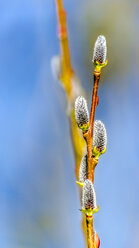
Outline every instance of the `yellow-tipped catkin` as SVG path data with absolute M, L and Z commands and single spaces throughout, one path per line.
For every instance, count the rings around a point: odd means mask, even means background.
M 85 180 L 82 192 L 82 209 L 88 210 L 89 209 L 97 209 L 96 198 L 96 196 L 94 186 L 91 181 L 87 179 L 88 180 Z
M 96 62 L 102 63 L 100 64 L 105 64 L 106 62 L 107 50 L 106 39 L 103 35 L 99 35 L 95 43 L 93 55 L 93 59 L 91 60 L 95 63 Z
M 93 136 L 93 149 L 97 151 L 95 152 L 100 151 L 98 152 L 103 153 L 104 150 L 106 150 L 107 140 L 107 135 L 105 126 L 100 120 L 96 120 L 94 123 Z
M 89 121 L 89 114 L 88 110 L 87 103 L 84 97 L 81 96 L 77 97 L 77 98 L 75 102 L 75 116 L 77 123 L 79 127 L 84 125 L 84 124 L 86 125 Z

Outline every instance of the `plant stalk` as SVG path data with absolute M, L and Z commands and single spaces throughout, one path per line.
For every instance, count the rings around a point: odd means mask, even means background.
M 93 157 L 92 151 L 93 137 L 93 131 L 94 121 L 95 113 L 98 102 L 98 94 L 97 96 L 98 87 L 100 76 L 100 72 L 96 72 L 95 70 L 94 75 L 94 85 L 93 89 L 92 100 L 90 116 L 89 127 L 88 131 L 84 134 L 84 138 L 86 139 L 87 147 L 87 154 L 88 170 L 87 175 L 88 173 L 88 178 L 93 184 L 94 182 L 94 172 L 95 166 L 96 166 L 98 161 L 94 158 Z
M 73 68 L 72 68 L 70 55 L 68 37 L 67 27 L 66 14 L 63 4 L 63 0 L 55 0 L 57 16 L 58 36 L 60 45 L 62 64 L 62 74 L 60 79 L 64 87 L 66 95 L 67 95 L 68 102 L 71 106 L 71 112 L 69 116 L 70 126 L 71 136 L 73 147 L 74 154 L 75 158 L 75 174 L 78 181 L 79 178 L 79 171 L 81 160 L 85 151 L 85 142 L 75 120 L 75 112 L 74 108 L 75 96 L 74 89 L 72 86 L 72 78 L 74 74 Z M 86 234 L 85 236 L 86 230 L 86 225 L 83 224 L 84 222 L 85 217 L 83 215 L 82 222 L 82 226 L 84 234 L 86 240 Z
M 94 71 L 94 84 L 93 89 L 92 100 L 90 116 L 89 127 L 88 131 L 84 134 L 85 140 L 86 138 L 87 148 L 87 160 L 88 166 L 87 177 L 93 184 L 94 182 L 94 171 L 96 166 L 98 162 L 93 156 L 92 152 L 93 136 L 93 130 L 95 113 L 98 102 L 98 94 L 97 96 L 98 87 L 100 76 L 100 72 L 98 72 Z M 87 216 L 86 214 L 87 235 L 87 238 L 88 248 L 95 248 L 93 230 L 93 216 Z
M 95 246 L 94 245 L 94 241 L 93 226 L 93 216 L 86 216 L 86 220 L 87 230 L 87 235 L 88 239 L 87 237 L 88 248 L 94 248 Z

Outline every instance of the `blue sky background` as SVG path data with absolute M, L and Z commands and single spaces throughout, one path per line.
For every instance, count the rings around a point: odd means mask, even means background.
M 64 93 L 52 76 L 50 63 L 52 56 L 59 53 L 59 45 L 56 30 L 56 17 L 54 0 L 32 0 L 16 1 L 4 0 L 0 4 L 1 13 L 0 18 L 0 145 L 0 248 L 65 248 L 85 247 L 82 233 L 80 227 L 81 214 L 79 210 L 80 204 L 74 173 L 74 157 L 70 137 L 68 120 L 65 114 L 66 104 Z M 68 17 L 69 38 L 72 64 L 86 91 L 88 104 L 90 106 L 92 86 L 92 65 L 91 61 L 94 42 L 99 34 L 103 34 L 107 37 L 109 65 L 103 70 L 101 84 L 99 90 L 99 103 L 96 114 L 96 119 L 101 119 L 106 125 L 108 136 L 108 145 L 106 154 L 101 158 L 95 174 L 95 185 L 98 203 L 101 209 L 95 216 L 95 227 L 100 237 L 102 248 L 122 248 L 139 248 L 139 154 L 138 150 L 139 144 L 139 136 L 138 132 L 139 122 L 139 78 L 138 74 L 139 60 L 139 33 L 138 29 L 139 19 L 138 13 L 139 9 L 138 1 L 81 0 L 64 1 Z

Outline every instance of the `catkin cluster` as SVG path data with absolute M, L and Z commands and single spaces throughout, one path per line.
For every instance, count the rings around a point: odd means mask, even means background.
M 79 181 L 78 183 L 83 187 L 82 190 L 82 199 L 81 203 L 82 207 L 82 211 L 87 215 L 92 215 L 95 211 L 97 209 L 96 196 L 95 192 L 94 185 L 88 178 L 88 163 L 87 154 L 86 152 L 81 161 L 79 172 Z M 106 151 L 107 139 L 107 135 L 106 131 L 105 126 L 100 120 L 95 120 L 94 125 L 93 123 L 92 152 L 92 156 L 94 157 L 95 161 L 98 161 L 100 155 L 104 153 Z M 85 98 L 81 96 L 78 96 L 75 102 L 75 116 L 77 123 L 78 127 L 82 129 L 83 133 L 84 134 L 88 132 L 89 128 L 89 113 L 87 103 Z M 99 35 L 97 39 L 95 44 L 93 56 L 93 61 L 95 65 L 102 67 L 106 62 L 106 51 L 107 53 L 106 41 L 105 37 L 103 35 Z
M 69 53 L 68 38 L 67 34 L 66 19 L 65 11 L 63 7 L 63 2 L 57 0 L 56 3 L 57 7 L 58 25 L 58 33 L 61 46 L 61 55 L 57 55 L 52 57 L 51 62 L 51 68 L 54 79 L 60 83 L 67 93 L 69 106 L 69 114 L 73 113 L 70 107 L 73 106 L 73 100 L 77 97 L 75 104 L 75 116 L 78 126 L 82 131 L 83 136 L 87 144 L 87 151 L 82 158 L 79 171 L 79 182 L 77 182 L 82 188 L 82 198 L 81 203 L 82 207 L 82 211 L 86 216 L 86 237 L 88 245 L 88 248 L 99 248 L 100 244 L 100 240 L 98 235 L 96 231 L 94 231 L 93 224 L 93 214 L 99 210 L 96 203 L 96 196 L 94 186 L 94 169 L 98 162 L 99 156 L 106 151 L 107 140 L 107 136 L 105 127 L 102 122 L 97 120 L 94 122 L 95 111 L 98 103 L 98 98 L 97 93 L 100 76 L 102 68 L 106 66 L 108 62 L 107 57 L 107 51 L 106 40 L 103 35 L 99 35 L 95 43 L 92 61 L 95 67 L 94 74 L 94 84 L 91 109 L 90 120 L 89 119 L 89 113 L 87 105 L 85 98 L 78 95 L 83 95 L 80 85 L 80 81 L 73 71 L 71 64 Z M 73 125 L 73 141 L 78 140 L 74 136 L 76 136 L 74 130 L 75 125 Z M 74 121 L 74 116 L 73 114 L 69 116 Z M 75 144 L 75 153 L 76 155 L 77 149 Z M 64 15 L 64 18 L 60 18 Z M 64 26 L 64 32 L 62 31 Z
M 91 181 L 87 179 L 88 170 L 87 159 L 87 152 L 83 157 L 81 161 L 79 172 L 79 178 L 80 184 L 81 182 L 83 186 L 82 193 L 82 209 L 92 209 L 92 210 L 97 208 L 95 191 L 94 186 Z M 100 120 L 96 120 L 94 123 L 93 134 L 93 142 L 92 151 L 95 150 L 95 153 L 101 155 L 106 148 L 107 142 L 107 137 L 106 130 L 104 125 Z M 75 104 L 75 115 L 77 123 L 79 127 L 85 124 L 89 123 L 89 113 L 87 105 L 87 103 L 84 97 L 80 96 L 76 99 Z

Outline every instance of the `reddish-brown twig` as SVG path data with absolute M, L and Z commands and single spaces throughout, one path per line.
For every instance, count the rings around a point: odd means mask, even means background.
M 93 184 L 94 180 L 94 170 L 96 165 L 98 161 L 94 158 L 93 157 L 92 150 L 92 146 L 93 138 L 92 140 L 93 133 L 93 129 L 95 113 L 98 102 L 98 97 L 97 93 L 98 87 L 100 76 L 100 71 L 99 73 L 95 71 L 94 74 L 94 84 L 92 98 L 91 110 L 90 117 L 89 127 L 88 131 L 84 134 L 85 140 L 86 138 L 87 148 L 87 152 L 88 170 L 88 178 Z
M 84 134 L 85 140 L 86 138 L 87 148 L 87 158 L 88 166 L 87 177 L 93 184 L 94 182 L 94 174 L 95 166 L 96 166 L 98 162 L 93 156 L 92 152 L 93 134 L 93 129 L 95 113 L 98 102 L 98 94 L 97 96 L 98 87 L 100 76 L 100 72 L 96 72 L 95 70 L 94 75 L 94 84 L 92 98 L 91 110 L 90 117 L 89 127 L 88 131 Z M 93 229 L 93 216 L 90 216 L 86 215 L 87 236 L 88 248 L 95 248 L 94 242 Z
M 94 240 L 93 227 L 92 222 L 93 224 L 93 216 L 86 216 L 86 220 L 87 230 L 87 239 L 88 247 L 90 248 L 94 248 Z

